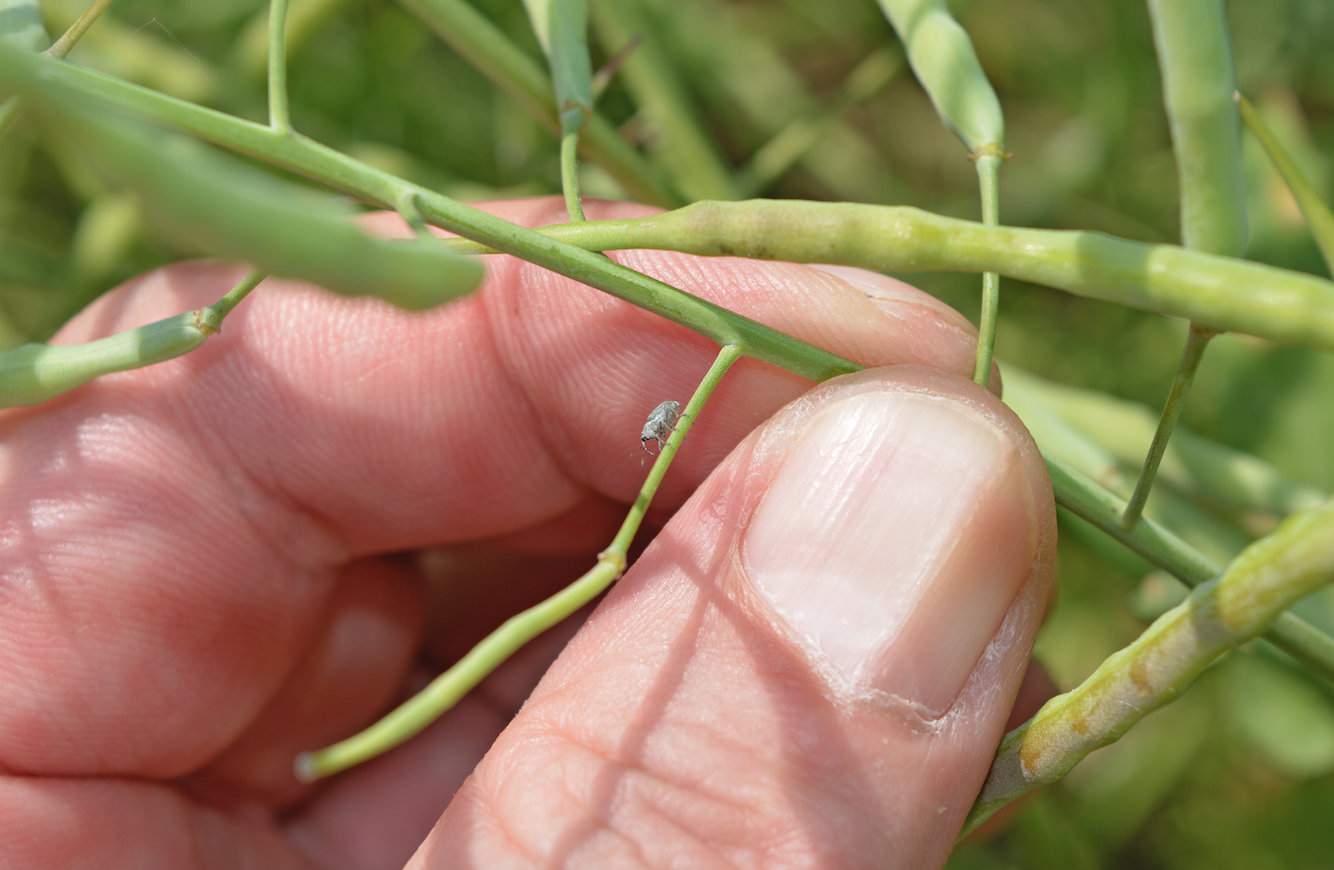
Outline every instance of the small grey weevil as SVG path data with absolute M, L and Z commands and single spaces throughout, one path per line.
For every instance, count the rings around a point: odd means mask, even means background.
M 656 442 L 660 453 L 665 443 L 666 439 L 670 436 L 681 415 L 681 406 L 679 402 L 671 400 L 666 400 L 654 407 L 647 417 L 641 433 L 641 444 L 645 452 L 651 455 L 655 455 L 647 446 L 649 442 Z

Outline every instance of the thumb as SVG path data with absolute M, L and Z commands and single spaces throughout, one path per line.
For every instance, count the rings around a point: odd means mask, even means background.
M 1021 680 L 1050 584 L 1055 528 L 1050 489 L 1037 450 L 1018 422 L 993 396 L 965 381 L 925 369 L 896 368 L 865 372 L 823 385 L 791 405 L 735 450 L 673 519 L 576 637 L 456 797 L 414 859 L 419 866 L 502 866 L 514 863 L 584 866 L 768 864 L 782 866 L 928 866 L 943 863 L 985 775 Z

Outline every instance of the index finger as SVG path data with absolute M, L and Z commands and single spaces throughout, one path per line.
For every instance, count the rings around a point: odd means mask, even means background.
M 27 773 L 178 775 L 202 765 L 235 739 L 293 666 L 313 629 L 336 566 L 359 555 L 508 534 L 557 520 L 593 495 L 628 501 L 643 478 L 639 433 L 646 412 L 664 399 L 686 397 L 716 350 L 692 332 L 559 276 L 509 258 L 494 258 L 483 291 L 444 309 L 414 316 L 369 300 L 347 300 L 283 282 L 266 282 L 228 320 L 223 335 L 191 355 L 156 367 L 106 377 L 47 407 L 0 415 L 0 681 L 0 767 Z M 790 265 L 627 251 L 616 258 L 656 277 L 864 364 L 924 363 L 966 375 L 971 366 L 973 336 L 966 321 L 923 293 L 875 276 Z M 807 382 L 766 364 L 740 363 L 709 406 L 659 498 L 672 507 L 755 425 L 806 388 Z M 213 301 L 239 274 L 238 266 L 187 264 L 164 269 L 108 295 L 70 324 L 60 340 L 81 341 Z M 532 225 L 558 219 L 560 203 L 546 200 L 492 206 L 502 216 Z M 610 217 L 639 207 L 603 205 L 591 210 Z

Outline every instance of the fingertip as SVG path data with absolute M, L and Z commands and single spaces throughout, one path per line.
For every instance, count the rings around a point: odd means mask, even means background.
M 505 856 L 515 846 L 496 831 L 522 832 L 519 850 L 541 861 L 612 860 L 637 848 L 650 860 L 726 843 L 734 860 L 866 862 L 890 852 L 912 867 L 944 860 L 995 751 L 1036 629 L 1052 507 L 1027 457 L 1028 436 L 995 397 L 966 380 L 925 368 L 875 369 L 826 383 L 784 409 L 721 464 L 591 617 L 443 818 L 431 847 L 439 855 Z M 780 855 L 772 850 L 776 831 L 786 831 Z M 657 823 L 668 812 L 670 831 Z

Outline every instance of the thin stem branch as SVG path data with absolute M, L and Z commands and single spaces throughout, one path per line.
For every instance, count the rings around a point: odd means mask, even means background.
M 291 131 L 287 85 L 286 54 L 286 24 L 288 0 L 270 0 L 268 40 L 268 99 L 270 127 L 281 134 Z
M 604 553 L 618 554 L 623 559 L 676 453 L 684 439 L 697 420 L 706 403 L 735 362 L 743 356 L 743 349 L 736 345 L 724 345 L 688 402 L 659 456 L 652 466 L 641 490 L 613 541 Z
M 638 48 L 625 60 L 621 75 L 643 113 L 653 124 L 653 140 L 648 149 L 665 169 L 688 199 L 737 199 L 742 195 L 735 176 L 695 107 L 689 92 L 661 41 L 661 29 L 656 25 L 642 0 L 616 0 L 594 4 L 592 10 L 595 27 L 605 45 L 624 45 L 636 36 L 640 37 Z
M 422 216 L 415 192 L 409 191 L 395 201 L 395 208 L 398 213 L 419 238 L 436 238 L 430 230 L 429 226 Z
M 1209 440 L 1178 426 L 1160 467 L 1159 476 L 1181 492 L 1199 500 L 1242 514 L 1262 514 L 1277 518 L 1321 505 L 1329 496 L 1316 487 L 1287 478 L 1273 466 L 1252 455 Z M 1053 383 L 1009 364 L 1005 371 L 1005 402 L 1012 404 L 1034 400 L 1042 403 L 1122 463 L 1140 464 L 1156 430 L 1157 417 L 1145 406 L 1093 391 Z
M 1161 413 L 1160 420 L 1145 458 L 1133 491 L 1121 519 L 1123 527 L 1132 528 L 1139 520 L 1179 417 L 1184 407 L 1185 400 L 1205 350 L 1215 332 L 1191 325 L 1183 355 Z
M 575 223 L 585 221 L 581 200 L 577 155 L 579 135 L 578 128 L 562 134 L 560 145 L 560 163 L 562 190 L 570 222 Z
M 538 65 L 489 20 L 464 0 L 399 0 L 400 5 L 423 21 L 443 40 L 498 86 L 510 95 L 555 133 L 560 131 L 557 107 L 552 103 L 553 84 Z M 655 168 L 621 136 L 613 126 L 599 115 L 593 114 L 587 119 L 580 145 L 587 158 L 602 166 L 633 198 L 670 208 L 683 201 Z
M 601 67 L 594 72 L 591 86 L 594 103 L 599 99 L 612 82 L 624 64 L 642 41 L 642 36 L 636 35 L 627 41 L 608 58 Z
M 216 302 L 203 310 L 204 314 L 201 320 L 205 327 L 215 332 L 220 331 L 223 321 L 230 312 L 236 308 L 266 277 L 262 272 L 253 271 L 244 277 Z
M 323 749 L 298 755 L 294 767 L 296 777 L 304 783 L 326 777 L 381 755 L 410 739 L 454 706 L 458 701 L 526 644 L 596 598 L 621 576 L 625 568 L 628 550 L 659 487 L 680 446 L 707 401 L 730 368 L 743 353 L 736 345 L 725 345 L 719 353 L 692 396 L 676 426 L 653 465 L 612 543 L 599 555 L 597 564 L 579 579 L 551 597 L 507 620 L 468 652 L 460 661 L 434 679 L 427 687 L 364 731 Z
M 112 0 L 94 0 L 60 37 L 44 53 L 55 59 L 62 59 L 68 55 L 84 34 L 109 6 Z M 0 140 L 4 137 L 20 116 L 21 101 L 16 97 L 0 102 Z M 44 38 L 45 34 L 43 29 L 39 35 Z
M 111 0 L 94 0 L 84 11 L 56 41 L 44 52 L 49 56 L 55 59 L 64 59 L 87 31 L 110 5 Z
M 1264 122 L 1254 106 L 1239 93 L 1235 93 L 1234 98 L 1245 125 L 1264 149 L 1295 199 L 1308 224 L 1328 270 L 1334 273 L 1334 213 L 1321 199 L 1302 170 Z
M 986 271 L 983 276 L 981 307 L 978 338 L 973 378 L 975 382 L 984 387 L 988 386 L 995 348 L 999 305 L 999 275 L 994 271 Z M 999 168 L 1004 155 L 993 153 L 978 155 L 975 161 L 979 182 L 982 224 L 995 227 L 999 222 Z

